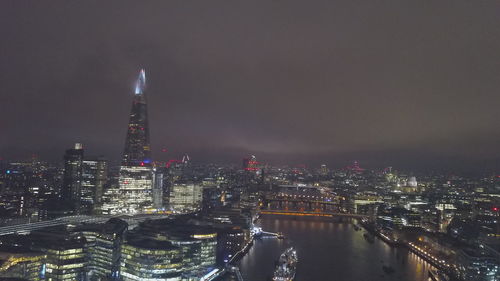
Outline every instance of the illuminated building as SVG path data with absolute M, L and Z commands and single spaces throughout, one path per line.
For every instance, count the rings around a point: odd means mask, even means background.
M 360 167 L 360 166 L 358 161 L 354 161 L 352 166 L 348 166 L 345 168 L 349 171 L 356 173 L 361 173 L 366 170 L 365 169 Z
M 154 182 L 153 195 L 152 193 L 153 199 L 153 208 L 158 210 L 163 208 L 163 193 L 164 177 L 164 173 L 160 170 L 156 170 L 155 168 L 154 178 Z
M 252 155 L 248 158 L 244 158 L 243 161 L 243 169 L 246 171 L 257 171 L 258 169 L 258 163 L 255 156 L 253 155 Z
M 115 199 L 119 201 L 117 205 L 119 205 L 118 209 L 112 211 L 112 213 L 137 213 L 152 208 L 153 203 L 152 200 L 153 178 L 152 164 L 150 147 L 149 132 L 147 113 L 147 106 L 145 93 L 146 83 L 145 71 L 141 70 L 138 78 L 136 82 L 135 93 L 131 110 L 122 162 L 120 169 L 119 181 L 120 197 Z
M 319 173 L 322 176 L 327 176 L 329 173 L 330 172 L 328 168 L 325 164 L 322 164 L 320 168 Z
M 179 250 L 179 266 L 177 270 L 182 273 L 184 280 L 198 280 L 203 276 L 214 269 L 216 265 L 217 241 L 217 232 L 213 227 L 195 225 L 189 223 L 189 218 L 167 219 L 143 222 L 132 236 L 132 240 L 134 240 L 134 236 L 143 239 L 142 241 L 152 241 L 165 242 Z M 126 277 L 123 273 L 123 266 L 122 269 L 122 277 Z M 125 250 L 122 257 L 125 259 Z M 161 243 L 157 246 L 163 247 Z M 145 242 L 149 244 L 154 242 Z M 154 256 L 149 259 L 154 259 Z
M 204 213 L 202 221 L 207 223 L 217 230 L 217 265 L 225 265 L 235 254 L 243 249 L 251 240 L 251 230 L 253 229 L 252 216 L 251 211 L 243 211 L 238 208 L 217 208 Z
M 166 281 L 181 280 L 181 277 L 183 265 L 182 252 L 180 248 L 173 245 L 167 241 L 162 241 L 151 239 L 142 239 L 132 238 L 123 245 L 122 250 L 121 275 L 122 280 L 126 281 L 133 280 L 162 280 Z
M 44 273 L 45 268 L 44 263 L 45 258 L 45 254 L 38 252 L 13 250 L 15 251 L 5 251 L 2 249 L 0 249 L 0 259 L 3 261 L 0 267 L 0 279 L 9 278 L 21 278 L 24 280 L 29 280 L 31 281 L 40 280 Z
M 72 240 L 60 240 L 58 241 L 54 240 L 46 249 L 45 280 L 55 281 L 76 280 L 82 280 L 85 275 L 85 268 L 86 262 L 83 242 Z
M 497 257 L 490 251 L 486 249 L 474 248 L 467 248 L 460 251 L 457 258 L 457 269 L 459 277 L 463 280 L 472 281 L 497 281 L 499 277 L 499 263 Z
M 421 213 L 422 221 L 422 227 L 428 231 L 434 232 L 438 232 L 439 230 L 440 216 L 441 215 L 440 211 L 435 208 L 424 208 Z
M 88 248 L 88 256 L 89 262 L 87 270 L 88 274 L 90 280 L 118 280 L 120 274 L 121 249 L 125 233 L 128 227 L 127 223 L 119 219 L 111 219 L 104 224 L 102 229 L 97 234 L 93 246 Z
M 129 166 L 121 166 L 120 171 L 119 185 L 120 195 L 118 205 L 120 210 L 115 210 L 115 213 L 136 213 L 152 208 L 153 202 L 152 194 L 153 176 L 151 167 Z
M 95 160 L 83 160 L 83 171 L 81 189 L 81 199 L 82 209 L 86 212 L 84 213 L 89 213 L 93 210 L 97 211 L 102 202 L 102 198 L 103 194 L 104 186 L 107 180 L 107 161 L 101 158 Z
M 29 184 L 29 178 L 27 177 L 28 167 L 27 163 L 9 163 L 8 167 L 4 170 L 1 176 L 0 183 L 0 187 L 2 191 L 2 196 L 0 196 L 0 204 L 7 209 L 15 210 L 15 215 L 21 216 L 25 216 L 27 211 L 26 200 L 26 188 Z
M 104 215 L 109 215 L 117 213 L 121 206 L 120 200 L 121 196 L 121 192 L 118 186 L 116 185 L 111 185 L 110 187 L 105 190 L 103 195 L 102 202 L 99 212 Z
M 189 184 L 175 184 L 171 187 L 170 194 L 170 206 L 174 211 L 179 212 L 192 212 L 200 210 L 203 198 L 203 189 L 201 185 L 191 183 Z
M 417 187 L 418 185 L 416 178 L 417 177 L 411 176 L 413 177 L 410 177 L 407 183 L 408 186 L 411 187 Z
M 207 268 L 213 269 L 216 264 L 217 234 L 215 231 L 210 233 L 204 233 L 200 234 L 194 233 L 188 237 L 168 237 L 169 241 L 174 245 L 179 246 L 182 250 L 184 260 L 183 265 L 186 273 L 193 273 L 193 275 L 204 274 Z
M 249 240 L 249 232 L 241 228 L 231 227 L 227 228 L 219 231 L 217 245 L 218 243 L 217 252 L 217 263 L 222 265 L 226 263 L 239 251 L 244 247 Z
M 61 193 L 64 201 L 69 207 L 77 213 L 79 213 L 81 205 L 81 189 L 83 169 L 83 157 L 84 151 L 81 143 L 76 143 L 74 148 L 67 150 L 64 156 L 64 169 L 63 184 Z

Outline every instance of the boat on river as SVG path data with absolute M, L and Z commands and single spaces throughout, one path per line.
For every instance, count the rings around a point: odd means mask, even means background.
M 297 252 L 292 246 L 283 252 L 280 256 L 276 266 L 272 280 L 275 281 L 290 281 L 294 280 L 296 272 L 296 267 L 298 260 Z

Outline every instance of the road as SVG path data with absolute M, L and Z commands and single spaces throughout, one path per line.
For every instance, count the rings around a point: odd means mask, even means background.
M 84 215 L 63 217 L 51 220 L 44 221 L 31 223 L 27 223 L 15 225 L 0 227 L 0 236 L 11 234 L 26 234 L 34 230 L 54 226 L 68 224 L 95 223 L 103 223 L 112 218 L 119 218 L 127 222 L 131 226 L 136 225 L 140 222 L 149 219 L 159 219 L 168 217 L 170 215 L 162 214 L 138 214 L 136 215 L 115 215 L 111 216 L 107 215 L 97 216 L 88 216 Z

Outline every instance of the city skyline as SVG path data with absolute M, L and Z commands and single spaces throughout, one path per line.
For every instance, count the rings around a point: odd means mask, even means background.
M 157 7 L 125 1 L 112 16 L 105 12 L 116 7 L 105 3 L 81 6 L 68 3 L 52 7 L 41 5 L 36 9 L 24 9 L 26 4 L 7 2 L 2 10 L 2 32 L 10 43 L 1 45 L 0 82 L 3 86 L 1 118 L 3 122 L 0 155 L 4 159 L 24 159 L 35 153 L 45 160 L 60 161 L 62 149 L 80 141 L 92 155 L 103 155 L 112 160 L 120 159 L 125 131 L 119 124 L 126 122 L 135 74 L 142 68 L 148 69 L 152 155 L 154 159 L 168 160 L 188 154 L 198 161 L 237 163 L 252 153 L 264 161 L 275 164 L 290 163 L 314 165 L 325 164 L 340 167 L 356 159 L 368 167 L 399 166 L 414 170 L 484 171 L 495 172 L 499 169 L 498 97 L 496 90 L 500 84 L 494 62 L 500 59 L 497 50 L 500 42 L 494 22 L 497 3 L 469 6 L 466 1 L 457 1 L 453 6 L 435 3 L 425 7 L 408 3 L 385 5 L 323 2 L 305 6 L 295 1 L 284 7 L 275 3 L 260 9 L 254 6 L 234 3 L 224 6 L 227 12 L 222 15 L 216 6 L 163 3 Z M 128 14 L 149 20 L 130 22 Z M 97 10 L 91 19 L 84 15 L 86 9 Z
M 0 0 L 0 220 L 0 280 L 51 281 L 387 281 L 500 281 L 500 94 L 500 1 L 445 0 L 441 1 L 352 1 L 338 0 L 298 1 L 101 1 L 27 1 Z

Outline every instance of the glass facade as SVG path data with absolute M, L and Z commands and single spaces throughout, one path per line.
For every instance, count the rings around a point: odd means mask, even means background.
M 72 246 L 68 246 L 64 248 L 54 249 L 48 249 L 45 267 L 45 280 L 49 281 L 82 280 L 85 274 L 85 253 L 83 247 L 76 245 Z
M 146 82 L 145 71 L 142 69 L 136 83 L 136 89 L 134 98 L 132 104 L 121 168 L 120 169 L 119 182 L 120 196 L 114 199 L 116 202 L 116 209 L 109 211 L 112 213 L 136 213 L 152 208 L 153 204 L 153 175 L 149 134 L 149 129 L 147 113 L 147 105 L 145 92 Z
M 123 245 L 122 250 L 121 275 L 122 280 L 127 281 L 131 280 L 172 281 L 182 280 L 181 278 L 183 267 L 182 251 L 177 247 L 172 246 L 169 242 L 152 240 L 139 240 L 141 241 L 129 242 Z
M 100 213 L 100 208 L 102 201 L 104 186 L 107 180 L 107 161 L 103 159 L 99 159 L 95 160 L 83 160 L 83 170 L 81 190 L 81 196 L 82 208 L 85 213 Z
M 151 167 L 135 166 L 122 166 L 120 169 L 120 179 L 119 177 L 120 188 L 121 206 L 118 213 L 133 213 L 148 209 L 153 207 L 153 172 Z
M 84 151 L 81 144 L 76 143 L 74 149 L 68 149 L 64 156 L 64 167 L 63 184 L 62 188 L 61 193 L 63 199 L 70 207 L 73 211 L 79 212 L 81 204 L 80 203 L 83 167 L 83 159 Z
M 186 213 L 200 211 L 203 198 L 203 190 L 202 186 L 195 184 L 174 184 L 171 189 L 170 194 L 170 207 L 175 211 L 179 213 Z

